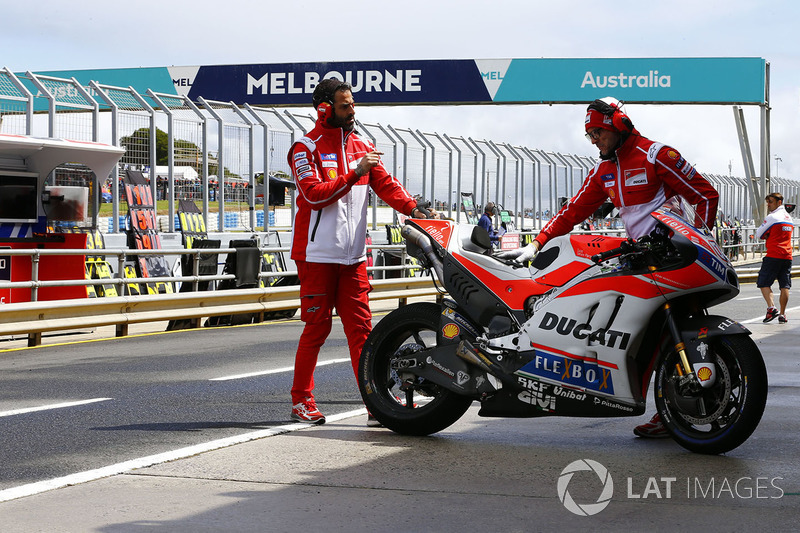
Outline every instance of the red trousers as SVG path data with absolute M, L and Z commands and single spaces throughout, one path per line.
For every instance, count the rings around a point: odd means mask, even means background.
M 368 280 L 365 262 L 349 265 L 331 264 L 296 261 L 300 283 L 301 311 L 301 320 L 306 324 L 299 340 L 295 361 L 295 369 L 291 393 L 293 405 L 307 398 L 313 398 L 314 381 L 313 376 L 320 350 L 331 331 L 333 308 L 335 307 L 340 318 L 348 343 L 353 371 L 357 378 L 360 355 L 364 344 L 372 328 L 372 318 L 368 296 L 371 287 Z

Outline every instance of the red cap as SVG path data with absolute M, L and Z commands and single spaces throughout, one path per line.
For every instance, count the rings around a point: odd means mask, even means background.
M 588 109 L 585 119 L 585 128 L 587 132 L 595 128 L 601 128 L 616 132 L 620 132 L 615 126 L 614 128 L 612 117 L 604 115 L 598 111 L 593 109 Z

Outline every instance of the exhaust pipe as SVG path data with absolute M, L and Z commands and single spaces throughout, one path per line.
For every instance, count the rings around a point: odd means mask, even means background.
M 401 234 L 403 238 L 417 245 L 428 259 L 439 280 L 443 281 L 443 264 L 441 260 L 436 254 L 431 244 L 429 235 L 412 226 L 407 224 L 402 227 Z
M 470 342 L 466 340 L 462 340 L 459 344 L 456 350 L 456 355 L 465 361 L 475 366 L 497 378 L 506 385 L 513 387 L 518 387 L 518 385 L 512 376 L 507 374 L 495 363 L 485 356 L 479 353 Z
M 490 366 L 491 362 L 486 362 L 478 356 L 477 352 L 473 346 L 466 340 L 462 340 L 459 344 L 456 350 L 456 355 L 463 359 L 465 361 L 489 373 L 495 374 Z

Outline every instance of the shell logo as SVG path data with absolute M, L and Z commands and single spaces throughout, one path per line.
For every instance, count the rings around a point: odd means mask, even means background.
M 673 150 L 669 150 L 667 154 L 671 159 L 676 159 L 678 156 L 677 152 L 676 152 Z
M 337 175 L 337 173 L 336 169 L 329 169 L 328 171 L 328 175 L 331 180 L 332 180 L 336 179 Z
M 448 323 L 450 324 L 445 325 L 442 331 L 443 336 L 447 339 L 452 339 L 460 333 L 460 329 L 457 324 L 452 323 Z
M 710 379 L 712 375 L 712 370 L 708 367 L 701 367 L 697 372 L 697 376 L 700 381 L 706 381 Z

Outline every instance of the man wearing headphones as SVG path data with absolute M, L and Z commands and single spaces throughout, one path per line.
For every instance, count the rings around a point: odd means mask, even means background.
M 305 324 L 297 349 L 292 390 L 292 419 L 317 424 L 325 423 L 325 418 L 317 408 L 313 394 L 314 383 L 313 376 L 319 352 L 332 329 L 332 311 L 335 306 L 347 338 L 353 370 L 356 375 L 361 351 L 372 326 L 368 295 L 371 288 L 367 277 L 366 254 L 367 207 L 370 187 L 383 200 L 400 213 L 426 219 L 425 212 L 417 208 L 417 202 L 387 170 L 380 161 L 380 153 L 355 131 L 355 113 L 351 85 L 330 77 L 321 81 L 314 90 L 312 102 L 317 111 L 317 120 L 314 128 L 290 148 L 287 158 L 298 188 L 297 209 L 292 235 L 291 258 L 296 262 L 300 283 L 301 319 Z M 431 216 L 438 217 L 436 211 L 430 210 Z
M 599 149 L 601 161 L 592 169 L 579 190 L 543 228 L 532 243 L 522 248 L 497 255 L 502 258 L 523 262 L 532 260 L 549 239 L 567 233 L 597 210 L 608 198 L 618 210 L 630 238 L 636 239 L 648 234 L 654 229 L 656 222 L 649 214 L 675 195 L 681 196 L 694 206 L 698 215 L 708 227 L 712 227 L 716 218 L 719 195 L 712 185 L 672 147 L 649 140 L 638 132 L 629 118 L 621 109 L 621 103 L 612 96 L 589 103 L 585 120 L 586 137 Z M 636 427 L 633 432 L 639 437 L 660 438 L 669 436 L 657 413 L 650 422 Z
M 478 226 L 483 227 L 489 233 L 491 244 L 496 245 L 499 241 L 498 232 L 493 229 L 492 217 L 494 217 L 496 208 L 494 202 L 487 202 L 482 215 L 478 222 Z

